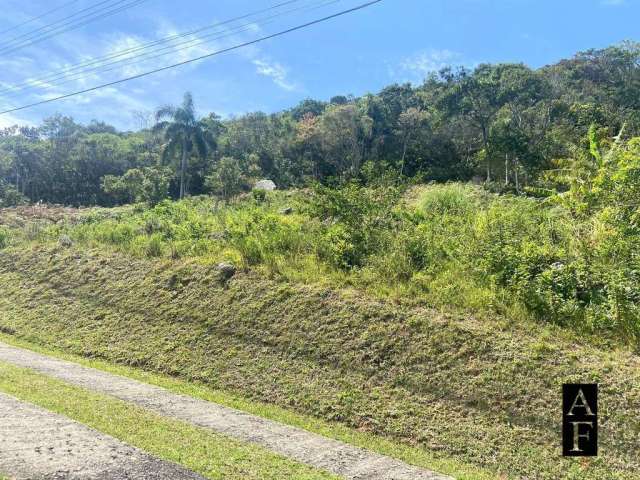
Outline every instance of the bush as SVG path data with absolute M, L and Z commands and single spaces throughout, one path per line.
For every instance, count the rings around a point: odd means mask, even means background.
M 42 241 L 45 237 L 45 228 L 43 222 L 39 221 L 30 221 L 25 225 L 24 230 L 24 237 L 29 241 Z
M 422 193 L 419 204 L 420 209 L 425 213 L 429 215 L 447 215 L 466 216 L 478 208 L 483 201 L 486 201 L 486 194 L 480 189 L 469 185 L 457 184 L 448 184 L 446 185 L 434 185 L 430 187 Z
M 400 189 L 387 185 L 364 187 L 352 182 L 339 188 L 315 187 L 311 193 L 269 193 L 268 202 L 257 203 L 252 195 L 221 206 L 209 198 L 191 198 L 176 202 L 166 200 L 151 208 L 134 208 L 87 215 L 78 225 L 56 227 L 55 235 L 33 222 L 26 232 L 26 239 L 43 240 L 67 234 L 76 242 L 101 243 L 150 258 L 166 255 L 172 258 L 204 257 L 207 262 L 232 261 L 246 268 L 258 267 L 289 280 L 318 281 L 360 288 L 379 295 L 404 296 L 430 305 L 497 312 L 571 326 L 581 331 L 607 333 L 635 341 L 640 340 L 640 234 L 633 221 L 637 209 L 620 198 L 635 190 L 634 172 L 627 172 L 623 193 L 601 187 L 608 197 L 607 203 L 589 193 L 591 214 L 586 215 L 550 198 L 544 200 L 513 196 L 498 196 L 469 185 L 454 184 L 419 187 L 417 200 L 404 199 Z M 293 213 L 282 215 L 282 206 L 293 206 Z
M 168 197 L 169 193 L 169 186 L 172 175 L 171 169 L 165 167 L 149 167 L 129 170 L 123 175 L 119 177 L 108 175 L 102 178 L 102 190 L 111 196 L 115 203 L 147 202 L 151 205 L 155 205 Z
M 149 237 L 145 246 L 145 256 L 154 258 L 161 257 L 163 253 L 163 242 L 162 237 L 158 234 L 154 234 Z
M 320 258 L 337 268 L 346 270 L 356 265 L 359 261 L 359 256 L 356 247 L 352 241 L 352 236 L 345 226 L 340 224 L 336 224 L 329 227 L 325 230 L 319 248 L 319 252 Z
M 206 177 L 205 183 L 208 189 L 213 193 L 220 196 L 226 200 L 230 199 L 248 188 L 248 181 L 244 175 L 237 159 L 230 157 L 223 157 L 217 164 L 212 174 Z
M 0 250 L 6 248 L 9 244 L 9 232 L 8 230 L 1 227 L 0 228 Z
M 249 206 L 225 215 L 223 222 L 225 231 L 228 235 L 228 240 L 240 253 L 246 266 L 263 263 L 275 266 L 279 257 L 286 257 L 291 260 L 295 260 L 299 256 L 313 249 L 313 231 L 307 227 L 306 231 L 302 222 L 294 216 L 284 216 L 265 211 L 263 207 Z
M 267 197 L 267 191 L 262 189 L 253 189 L 251 193 L 254 200 L 258 203 L 262 203 L 266 201 Z
M 103 243 L 119 246 L 126 246 L 131 242 L 136 235 L 136 231 L 134 226 L 128 223 L 122 223 L 110 220 L 94 226 L 92 236 L 99 241 Z
M 0 177 L 0 208 L 7 207 L 12 207 L 28 203 L 28 199 L 23 195 L 12 185 L 8 183 Z
M 326 226 L 321 242 L 320 253 L 336 268 L 347 269 L 364 266 L 368 257 L 376 252 L 380 252 L 397 218 L 394 211 L 401 194 L 399 189 L 389 186 L 371 188 L 361 187 L 353 182 L 336 190 L 320 186 L 316 187 L 313 197 L 308 207 L 308 212 Z

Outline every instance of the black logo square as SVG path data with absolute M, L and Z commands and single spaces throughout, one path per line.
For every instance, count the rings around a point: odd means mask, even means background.
M 584 457 L 597 456 L 598 450 L 598 384 L 563 384 L 563 423 L 562 427 L 563 437 L 563 456 L 574 457 Z

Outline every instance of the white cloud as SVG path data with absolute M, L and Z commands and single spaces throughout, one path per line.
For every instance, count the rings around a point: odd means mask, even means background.
M 408 81 L 414 83 L 418 83 L 424 80 L 430 74 L 448 66 L 461 63 L 462 59 L 462 54 L 445 49 L 441 50 L 431 49 L 429 50 L 420 52 L 402 60 L 397 67 L 390 68 L 390 72 L 391 76 L 399 80 Z
M 253 59 L 253 63 L 256 67 L 256 70 L 258 74 L 271 78 L 273 82 L 281 88 L 287 91 L 293 91 L 298 88 L 296 84 L 288 79 L 288 69 L 281 64 L 280 63 L 271 61 L 264 58 Z
M 184 37 L 176 37 L 180 32 L 165 22 L 157 33 L 157 37 L 147 38 L 135 35 L 119 34 L 110 37 L 106 43 L 104 55 L 110 57 L 105 68 L 100 69 L 99 73 L 108 73 L 119 78 L 133 76 L 163 66 L 187 61 L 217 50 L 224 47 L 224 43 L 213 41 L 201 36 L 195 35 Z M 159 38 L 168 38 L 175 37 L 172 41 L 157 44 L 143 49 L 146 45 L 154 42 Z M 167 70 L 163 74 L 173 76 L 181 73 L 175 70 Z M 198 62 L 188 65 L 192 68 L 196 67 Z
M 30 57 L 20 57 L 8 60 L 0 59 L 0 67 L 3 71 L 3 78 L 0 82 L 0 107 L 9 107 L 48 100 L 77 90 L 81 90 L 122 78 L 136 75 L 158 67 L 184 61 L 221 48 L 225 44 L 218 42 L 209 42 L 196 36 L 179 38 L 180 50 L 168 49 L 169 43 L 155 46 L 146 58 L 133 58 L 140 50 L 130 51 L 155 40 L 177 34 L 178 30 L 165 23 L 154 37 L 114 33 L 94 38 L 88 43 L 85 36 L 79 33 L 73 34 L 74 40 L 47 50 L 33 49 L 29 51 Z M 122 113 L 153 108 L 154 100 L 147 95 L 148 91 L 136 86 L 130 90 L 117 86 L 102 89 L 70 98 L 62 104 L 51 104 L 24 112 L 28 118 L 34 118 L 37 112 L 48 112 L 38 116 L 45 116 L 59 108 L 70 115 L 86 117 L 89 103 L 92 117 L 123 124 Z M 178 69 L 168 70 L 158 76 L 145 79 L 146 85 L 151 85 L 165 77 L 173 77 L 184 73 L 184 67 L 180 73 Z M 71 68 L 80 63 L 86 63 L 101 57 L 111 57 L 101 69 L 98 64 L 87 65 L 88 71 Z M 0 121 L 2 126 L 13 125 L 16 121 L 25 122 L 11 117 L 1 116 Z M 30 88 L 14 91 L 1 91 L 18 84 L 31 83 Z M 67 76 L 56 76 L 55 72 L 69 72 Z M 119 55 L 123 50 L 131 53 Z M 194 62 L 189 68 L 197 67 Z
M 33 126 L 33 122 L 14 116 L 10 114 L 4 114 L 0 116 L 0 129 L 13 126 L 13 125 L 28 126 Z
M 132 34 L 116 30 L 99 34 L 83 31 L 70 32 L 62 36 L 52 38 L 49 42 L 26 49 L 18 56 L 0 59 L 1 78 L 0 83 L 0 110 L 50 99 L 105 83 L 140 74 L 159 67 L 182 62 L 247 41 L 262 32 L 258 24 L 246 25 L 242 28 L 226 32 L 220 28 L 202 31 L 195 35 L 177 38 L 171 43 L 180 49 L 165 49 L 169 44 L 160 44 L 151 48 L 155 51 L 146 57 L 133 58 L 140 50 L 107 60 L 108 66 L 90 71 L 73 70 L 67 77 L 55 78 L 55 72 L 67 71 L 76 65 L 106 56 L 114 56 L 125 50 L 134 50 L 148 43 L 177 34 L 189 29 L 174 24 L 166 18 L 154 19 L 151 28 L 141 29 L 140 33 Z M 125 117 L 134 110 L 151 110 L 159 104 L 179 100 L 185 89 L 202 89 L 198 100 L 213 102 L 217 111 L 231 111 L 230 92 L 238 96 L 238 84 L 231 82 L 223 75 L 202 75 L 191 72 L 199 68 L 206 68 L 203 60 L 158 73 L 140 80 L 82 94 L 60 102 L 50 103 L 20 112 L 19 124 L 25 118 L 37 124 L 42 119 L 59 111 L 85 122 L 92 118 L 103 120 L 121 127 L 133 126 L 134 121 Z M 234 55 L 258 74 L 266 77 L 284 91 L 298 90 L 298 84 L 290 79 L 289 68 L 265 55 L 257 45 L 234 51 Z M 14 124 L 17 119 L 1 116 L 0 125 Z M 31 83 L 30 88 L 21 90 L 7 89 L 27 82 Z

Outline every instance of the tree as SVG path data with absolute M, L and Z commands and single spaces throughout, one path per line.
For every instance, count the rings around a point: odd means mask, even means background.
M 6 182 L 0 177 L 0 208 L 6 207 L 10 207 L 20 205 L 27 203 L 27 199 L 14 187 Z
M 557 159 L 571 159 L 572 169 L 583 156 L 586 163 L 593 163 L 587 142 L 590 125 L 598 125 L 598 138 L 605 143 L 625 125 L 624 140 L 640 135 L 640 43 L 626 43 L 604 49 L 583 52 L 558 64 L 534 70 L 520 64 L 482 65 L 473 70 L 445 68 L 428 76 L 422 85 L 396 84 L 361 97 L 337 96 L 326 102 L 307 98 L 293 108 L 275 113 L 254 112 L 223 119 L 213 113 L 197 119 L 189 94 L 181 106 L 160 108 L 157 120 L 142 114 L 139 132 L 122 132 L 97 120 L 83 126 L 67 116 L 58 115 L 45 119 L 39 127 L 12 127 L 0 129 L 0 178 L 11 192 L 17 192 L 30 200 L 75 205 L 106 205 L 134 199 L 106 192 L 101 188 L 105 176 L 120 178 L 129 171 L 154 167 L 171 158 L 171 192 L 175 197 L 208 192 L 207 180 L 223 157 L 234 158 L 245 182 L 267 177 L 283 188 L 304 186 L 310 179 L 326 183 L 338 180 L 402 177 L 428 181 L 468 180 L 482 173 L 495 183 L 501 176 L 508 189 L 523 191 L 553 186 L 543 173 L 561 163 Z
M 412 107 L 400 114 L 398 121 L 398 133 L 402 140 L 402 151 L 400 173 L 401 177 L 404 173 L 405 161 L 408 147 L 410 142 L 417 132 L 427 117 L 426 112 L 418 108 Z
M 145 202 L 154 205 L 167 198 L 171 173 L 167 167 L 147 167 L 145 168 L 137 168 L 128 170 L 125 174 L 119 177 L 111 175 L 104 176 L 102 180 L 102 188 L 104 192 L 113 196 L 118 203 Z
M 156 123 L 154 131 L 163 133 L 165 143 L 162 156 L 163 160 L 173 157 L 179 152 L 180 156 L 179 172 L 180 184 L 179 199 L 185 198 L 186 190 L 185 178 L 188 160 L 194 149 L 201 158 L 205 158 L 209 150 L 211 140 L 206 133 L 205 125 L 196 119 L 195 110 L 192 95 L 187 92 L 184 96 L 182 105 L 178 107 L 172 106 L 165 106 L 158 109 L 156 113 Z M 170 119 L 162 121 L 166 118 Z
M 320 126 L 322 148 L 332 168 L 332 174 L 344 177 L 346 173 L 354 176 L 359 173 L 366 142 L 372 135 L 372 119 L 359 110 L 358 106 L 350 103 L 343 105 L 331 105 L 321 117 Z
M 319 180 L 320 165 L 322 160 L 321 149 L 320 117 L 316 116 L 311 113 L 306 113 L 296 125 L 297 129 L 296 142 L 302 153 L 302 165 L 305 174 L 310 171 L 311 175 L 314 180 Z
M 314 116 L 318 116 L 322 114 L 326 107 L 326 103 L 316 100 L 308 98 L 302 101 L 295 107 L 291 110 L 291 114 L 293 118 L 297 121 L 299 121 L 305 117 L 310 115 Z
M 491 125 L 502 108 L 509 103 L 516 104 L 519 97 L 531 85 L 537 85 L 533 82 L 528 82 L 530 70 L 523 65 L 515 64 L 504 64 L 496 65 L 482 64 L 472 72 L 462 70 L 456 74 L 450 74 L 449 80 L 451 86 L 442 98 L 441 108 L 447 109 L 450 115 L 462 115 L 475 127 L 480 131 L 483 151 L 480 156 L 486 159 L 486 180 L 491 182 L 490 130 Z
M 218 163 L 213 173 L 206 178 L 206 186 L 214 193 L 220 195 L 226 200 L 236 195 L 242 191 L 246 183 L 241 169 L 237 160 L 231 157 L 223 157 Z

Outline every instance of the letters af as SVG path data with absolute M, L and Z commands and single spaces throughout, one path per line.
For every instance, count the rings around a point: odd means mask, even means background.
M 598 430 L 597 413 L 598 409 L 597 398 L 597 384 L 564 384 L 563 389 L 563 456 L 597 456 L 597 438 Z

